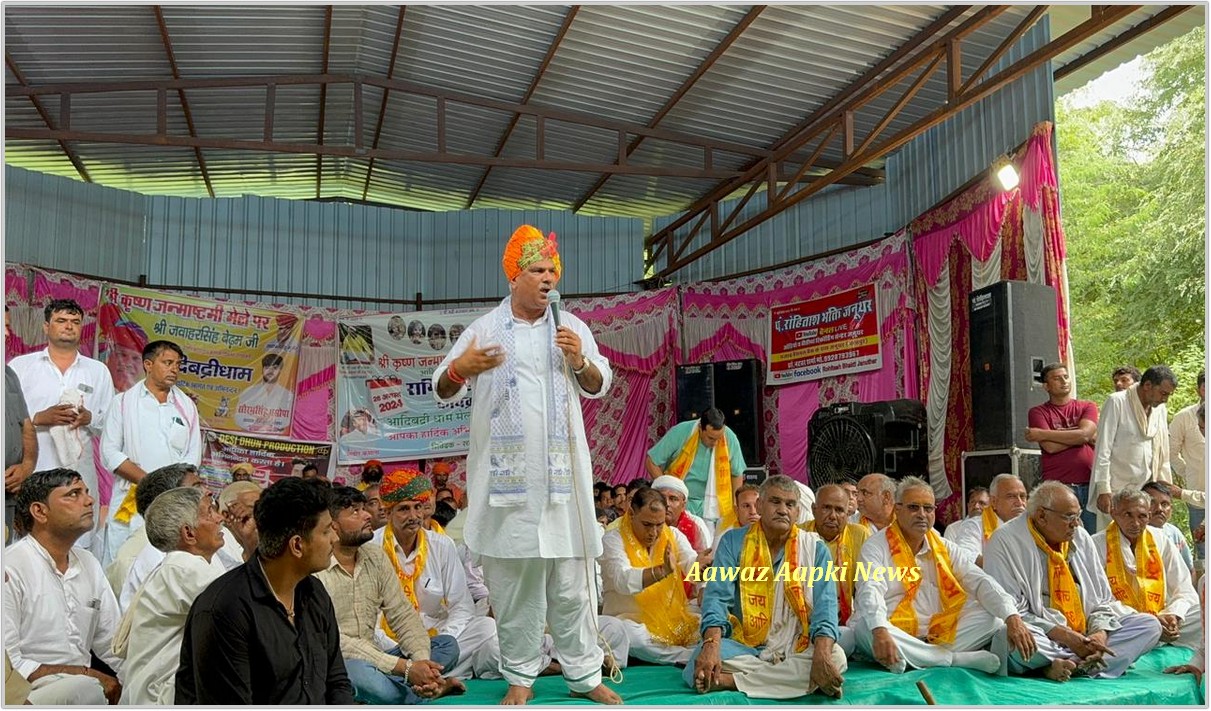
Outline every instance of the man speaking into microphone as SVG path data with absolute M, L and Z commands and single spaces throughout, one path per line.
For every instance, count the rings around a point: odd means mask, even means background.
M 533 697 L 531 688 L 543 665 L 541 655 L 544 627 L 552 634 L 564 677 L 572 693 L 600 703 L 620 703 L 619 697 L 601 682 L 603 654 L 597 643 L 595 602 L 584 591 L 592 589 L 593 563 L 602 551 L 591 488 L 592 470 L 579 397 L 598 398 L 607 393 L 613 376 L 607 359 L 600 354 L 589 328 L 572 313 L 560 313 L 555 288 L 563 270 L 554 233 L 545 238 L 538 229 L 525 224 L 514 232 L 505 249 L 502 264 L 511 292 L 495 309 L 470 324 L 433 375 L 433 390 L 439 402 L 456 402 L 473 389 L 467 469 L 468 515 L 463 537 L 471 552 L 480 558 L 498 630 L 502 675 L 509 685 L 503 704 L 525 704 Z

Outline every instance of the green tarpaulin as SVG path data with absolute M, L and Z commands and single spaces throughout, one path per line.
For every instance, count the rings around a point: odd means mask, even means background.
M 1163 675 L 1164 667 L 1185 663 L 1190 657 L 1190 650 L 1166 647 L 1151 651 L 1119 679 L 1075 679 L 1062 685 L 1040 678 L 998 677 L 962 669 L 940 668 L 893 675 L 869 663 L 853 662 L 846 673 L 843 699 L 835 700 L 813 695 L 782 702 L 795 705 L 908 705 L 925 703 L 915 684 L 923 679 L 939 705 L 1002 705 L 1025 706 L 1050 705 L 1204 705 L 1202 690 L 1191 675 Z M 692 694 L 684 685 L 679 668 L 653 666 L 635 666 L 625 670 L 623 684 L 610 686 L 629 704 L 677 706 L 780 703 L 766 700 L 750 699 L 737 692 L 719 692 L 703 695 Z M 496 705 L 506 692 L 505 681 L 468 681 L 468 694 L 436 701 L 440 705 Z M 584 700 L 568 698 L 566 686 L 560 677 L 542 677 L 534 685 L 536 704 L 590 704 Z

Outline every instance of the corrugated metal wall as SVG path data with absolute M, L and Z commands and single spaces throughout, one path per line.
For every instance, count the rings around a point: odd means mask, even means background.
M 730 275 L 877 239 L 906 225 L 975 175 L 986 170 L 997 156 L 1024 142 L 1037 122 L 1054 120 L 1053 84 L 1048 63 L 919 137 L 886 158 L 886 184 L 870 188 L 838 187 L 829 189 L 784 212 L 679 271 L 673 280 L 685 283 Z M 1048 20 L 1045 15 L 996 65 L 989 76 L 1049 42 Z M 765 204 L 763 191 L 749 202 L 738 221 L 760 212 Z M 676 215 L 654 219 L 654 232 L 673 221 Z M 701 234 L 687 252 L 706 242 Z
M 719 249 L 706 255 L 679 271 L 673 278 L 677 282 L 688 283 L 726 276 L 818 254 L 881 237 L 896 227 L 891 215 L 888 185 L 867 188 L 840 186 L 829 188 L 768 220 Z M 762 191 L 751 199 L 735 222 L 741 222 L 765 209 L 766 194 Z M 653 220 L 653 231 L 658 230 L 676 219 L 674 215 Z M 686 253 L 706 243 L 705 229 Z M 729 214 L 721 205 L 720 216 Z
M 5 165 L 5 215 L 4 252 L 6 261 L 28 263 L 62 270 L 136 281 L 143 268 L 143 244 L 146 197 L 136 193 L 99 186 Z
M 1050 63 L 1046 63 L 1027 75 L 919 137 L 888 158 L 886 168 L 891 200 L 891 213 L 898 228 L 934 206 L 974 176 L 986 170 L 999 155 L 1013 149 L 1028 139 L 1034 126 L 1041 121 L 1054 121 L 1054 88 Z M 1049 42 L 1049 18 L 1045 15 L 1000 61 L 988 75 L 990 76 Z
M 565 212 L 486 210 L 444 213 L 427 213 L 336 203 L 301 202 L 257 197 L 212 200 L 154 197 L 149 199 L 147 259 L 147 276 L 151 283 L 381 298 L 411 303 L 420 291 L 426 300 L 463 299 L 504 296 L 506 289 L 500 266 L 500 254 L 511 232 L 523 222 L 557 234 L 568 265 L 559 289 L 570 294 L 636 290 L 630 283 L 642 277 L 643 221 L 636 219 L 578 217 Z M 282 302 L 383 310 L 384 304 L 295 297 Z

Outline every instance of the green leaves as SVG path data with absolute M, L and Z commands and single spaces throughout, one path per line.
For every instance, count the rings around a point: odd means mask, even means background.
M 1173 366 L 1181 385 L 1170 401 L 1171 412 L 1197 400 L 1193 381 L 1204 360 L 1206 205 L 1205 29 L 1199 28 L 1144 56 L 1144 81 L 1127 106 L 1107 102 L 1078 109 L 1062 98 L 1057 106 L 1057 135 L 1063 223 L 1067 240 L 1073 338 L 1079 396 L 1099 403 L 1113 390 L 1109 374 L 1117 365 L 1132 364 L 1142 369 L 1161 362 Z

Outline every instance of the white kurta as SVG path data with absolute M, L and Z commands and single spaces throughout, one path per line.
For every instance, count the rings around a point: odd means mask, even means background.
M 918 629 L 911 636 L 890 623 L 890 615 L 904 598 L 907 592 L 903 582 L 877 576 L 857 577 L 854 611 L 851 618 L 858 646 L 869 653 L 873 645 L 873 631 L 885 627 L 895 640 L 904 662 L 915 668 L 952 665 L 954 654 L 982 648 L 1004 621 L 1018 612 L 1014 603 L 997 582 L 975 564 L 976 555 L 943 538 L 954 574 L 967 594 L 967 601 L 961 613 L 955 640 L 950 645 L 930 644 L 922 640 L 928 634 L 930 619 L 942 609 L 936 566 L 930 544 L 928 538 L 914 557 L 922 578 L 912 605 L 917 617 Z M 890 570 L 896 567 L 884 532 L 869 537 L 861 550 L 859 560 L 877 569 Z
M 1181 638 L 1174 644 L 1194 649 L 1198 639 L 1202 637 L 1202 621 L 1198 596 L 1192 583 L 1189 570 L 1161 529 L 1147 526 L 1160 553 L 1164 568 L 1166 591 L 1165 604 L 1160 613 L 1174 615 L 1182 620 Z M 1128 575 L 1134 576 L 1138 573 L 1134 551 L 1125 535 L 1120 535 L 1120 550 L 1123 556 L 1124 566 Z M 1107 536 L 1105 530 L 1092 536 L 1100 561 L 1108 561 Z
M 975 516 L 963 520 L 954 524 L 954 536 L 950 540 L 961 548 L 978 557 L 983 555 L 986 544 L 983 533 L 983 521 L 982 516 Z M 998 518 L 998 528 L 1006 523 Z
M 1096 511 L 1096 497 L 1102 494 L 1115 492 L 1127 486 L 1141 486 L 1152 478 L 1153 440 L 1145 437 L 1134 416 L 1129 398 L 1137 397 L 1133 388 L 1110 394 L 1100 411 L 1094 464 L 1091 477 L 1091 492 L 1087 509 Z M 1149 417 L 1149 424 L 1160 429 L 1157 437 L 1169 438 L 1166 407 L 1162 404 L 1153 408 Z M 1172 481 L 1169 462 L 1162 462 L 1161 477 L 1164 481 Z
M 549 504 L 547 493 L 547 431 L 550 385 L 552 377 L 565 377 L 563 373 L 550 371 L 549 349 L 554 337 L 554 326 L 548 312 L 534 324 L 514 317 L 515 353 L 505 356 L 516 360 L 517 383 L 510 395 L 521 399 L 525 445 L 528 500 L 523 506 L 489 507 L 490 409 L 496 389 L 511 386 L 501 381 L 502 366 L 468 378 L 474 393 L 470 423 L 470 451 L 467 462 L 468 517 L 463 536 L 472 553 L 500 558 L 543 558 L 598 557 L 601 551 L 594 513 L 591 460 L 580 405 L 576 395 L 590 399 L 602 398 L 609 390 L 613 375 L 607 359 L 599 353 L 589 328 L 573 314 L 561 312 L 561 324 L 574 330 L 582 341 L 582 354 L 594 363 L 603 378 L 602 388 L 592 395 L 578 386 L 569 389 L 574 478 L 572 497 L 567 505 Z M 433 392 L 437 394 L 437 383 L 452 361 L 464 353 L 475 336 L 479 349 L 492 344 L 491 335 L 497 309 L 471 323 L 433 375 Z M 457 402 L 469 394 L 466 384 L 452 397 L 439 402 Z
M 139 553 L 132 563 L 118 595 L 119 608 L 123 614 L 127 612 L 139 588 L 151 577 L 153 573 L 166 560 L 166 554 L 148 543 Z M 228 570 L 216 554 L 211 559 L 208 565 L 212 568 L 215 578 Z M 224 531 L 224 536 L 229 535 Z
M 85 549 L 70 548 L 68 570 L 59 574 L 49 553 L 31 536 L 26 536 L 4 550 L 3 640 L 5 649 L 15 669 L 26 678 L 43 664 L 90 666 L 92 652 L 117 671 L 121 672 L 122 660 L 112 654 L 111 645 L 119 620 L 117 603 L 97 559 Z
M 1205 505 L 1205 438 L 1198 426 L 1197 410 L 1198 405 L 1194 404 L 1180 410 L 1169 424 L 1171 461 L 1174 472 L 1185 480 L 1184 489 L 1204 495 L 1196 502 Z M 1183 493 L 1183 499 L 1192 504 L 1192 500 Z
M 1010 659 L 1010 666 L 1016 672 L 1039 668 L 1058 658 L 1072 658 L 1074 653 L 1050 640 L 1046 635 L 1055 625 L 1068 626 L 1063 612 L 1051 606 L 1047 555 L 1035 544 L 1028 528 L 1029 515 L 1021 515 L 998 529 L 990 539 L 986 548 L 984 563 L 985 569 L 1013 598 L 1019 612 L 1033 634 L 1038 650 L 1033 658 L 1023 661 L 1015 650 Z M 1108 644 L 1116 653 L 1109 658 L 1107 667 L 1095 676 L 1108 678 L 1121 675 L 1135 660 L 1154 646 L 1159 639 L 1160 627 L 1155 617 L 1137 613 L 1114 598 L 1091 536 L 1083 528 L 1077 527 L 1069 547 L 1068 563 L 1076 580 L 1086 618 L 1086 635 L 1104 631 L 1108 633 Z
M 129 636 L 125 642 L 126 662 L 120 679 L 123 689 L 120 703 L 124 705 L 174 705 L 175 677 L 179 666 L 180 650 L 187 615 L 194 600 L 206 587 L 224 572 L 221 567 L 216 567 L 200 556 L 180 551 L 173 551 L 166 556 L 161 564 L 147 579 L 133 606 L 126 614 L 130 616 Z
M 460 651 L 458 661 L 448 674 L 457 678 L 468 678 L 473 675 L 476 654 L 483 645 L 496 645 L 496 624 L 494 619 L 478 615 L 466 581 L 462 560 L 453 541 L 444 535 L 424 530 L 428 546 L 428 550 L 424 568 L 417 579 L 415 590 L 422 623 L 426 629 L 436 629 L 439 633 L 457 638 Z M 414 570 L 419 546 L 409 554 L 405 554 L 397 541 L 395 548 L 396 557 L 404 573 L 411 574 Z M 386 528 L 375 531 L 371 545 L 382 547 Z

